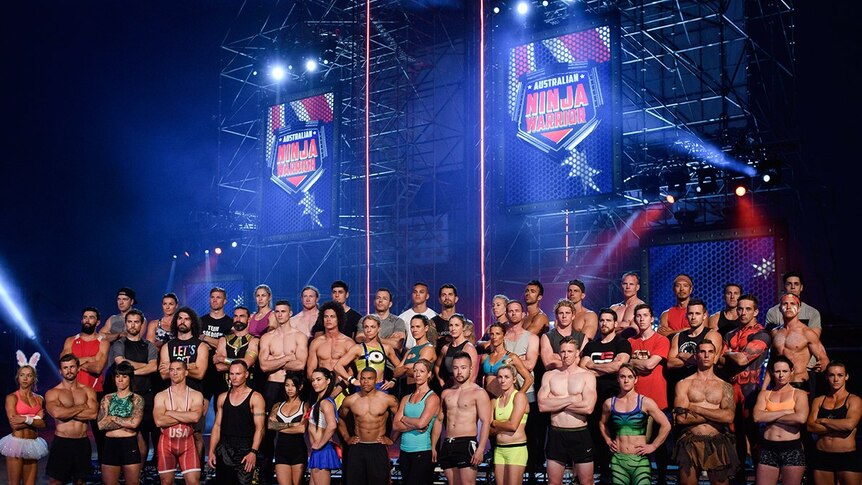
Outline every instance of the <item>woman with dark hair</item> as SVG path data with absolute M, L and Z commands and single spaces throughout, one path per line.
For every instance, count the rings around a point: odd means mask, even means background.
M 144 399 L 131 391 L 131 384 L 135 368 L 127 361 L 123 361 L 116 365 L 114 378 L 117 391 L 104 396 L 100 404 L 97 423 L 100 430 L 106 431 L 106 439 L 101 456 L 101 470 L 103 483 L 107 485 L 118 484 L 121 471 L 126 485 L 135 485 L 139 483 L 142 461 L 137 435 L 137 430 L 143 417 Z
M 316 368 L 311 374 L 311 386 L 315 394 L 315 400 L 308 411 L 308 439 L 312 450 L 308 462 L 312 485 L 330 485 L 331 470 L 341 468 L 342 464 L 335 446 L 331 440 L 337 428 L 337 414 L 334 400 L 331 396 L 335 386 L 335 376 L 328 368 Z
M 274 405 L 269 415 L 268 429 L 278 431 L 274 452 L 276 477 L 279 485 L 299 485 L 302 480 L 304 469 L 308 459 L 308 450 L 305 440 L 308 418 L 305 412 L 305 404 L 300 397 L 303 387 L 303 376 L 298 373 L 291 372 L 286 374 L 284 384 L 286 400 Z
M 405 375 L 407 376 L 406 384 L 403 388 L 403 395 L 407 395 L 413 392 L 416 386 L 413 370 L 416 364 L 421 358 L 433 363 L 436 359 L 435 342 L 429 341 L 428 334 L 431 327 L 429 318 L 422 314 L 416 314 L 411 319 L 409 323 L 409 329 L 416 343 L 404 356 L 400 364 L 395 369 L 393 378 L 398 379 Z M 433 364 L 431 370 L 433 373 Z
M 506 365 L 512 365 L 520 379 L 518 391 L 524 393 L 532 386 L 534 378 L 518 355 L 506 350 L 504 343 L 506 329 L 502 324 L 494 323 L 488 329 L 489 354 L 483 356 L 481 368 L 484 376 L 484 387 L 492 399 L 499 396 L 502 391 L 496 375 L 498 369 Z
M 808 394 L 804 391 L 794 388 L 791 384 L 793 373 L 793 363 L 785 356 L 779 355 L 771 358 L 767 368 L 773 385 L 772 390 L 763 390 L 759 392 L 753 411 L 754 422 L 764 425 L 760 457 L 756 469 L 756 482 L 760 485 L 776 484 L 781 476 L 781 482 L 786 485 L 800 484 L 805 470 L 805 455 L 801 439 L 801 429 L 808 417 Z
M 35 485 L 37 476 L 37 461 L 48 455 L 48 448 L 44 439 L 38 437 L 38 430 L 45 427 L 44 414 L 44 398 L 33 392 L 37 379 L 35 363 L 28 363 L 19 351 L 19 367 L 15 377 L 19 389 L 6 396 L 5 409 L 12 433 L 0 439 L 0 454 L 6 456 L 6 463 L 8 483 L 15 485 Z
M 393 420 L 393 431 L 401 432 L 400 453 L 398 464 L 402 474 L 402 483 L 413 485 L 430 485 L 433 481 L 433 465 L 435 452 L 432 447 L 432 432 L 437 417 L 440 411 L 440 398 L 428 387 L 432 376 L 433 367 L 430 360 L 420 358 L 412 366 L 412 373 L 415 384 L 415 390 L 403 398 Z M 415 316 L 411 323 L 415 321 Z
M 272 300 L 272 290 L 267 284 L 260 284 L 255 289 L 254 295 L 257 306 L 257 311 L 249 318 L 249 332 L 256 337 L 260 337 L 265 333 L 278 327 L 271 304 Z
M 172 293 L 168 293 L 162 296 L 162 302 L 163 316 L 158 319 L 150 321 L 147 328 L 146 339 L 153 343 L 158 349 L 176 335 L 172 333 L 172 325 L 173 317 L 178 307 L 178 300 L 176 294 Z
M 445 388 L 449 386 L 452 374 L 452 367 L 454 356 L 460 352 L 465 352 L 470 356 L 472 364 L 471 378 L 475 379 L 478 373 L 479 361 L 477 352 L 475 346 L 469 341 L 465 330 L 468 321 L 466 317 L 459 313 L 455 313 L 450 318 L 448 323 L 449 335 L 451 339 L 450 343 L 443 346 L 435 364 L 435 373 L 441 387 Z
M 833 361 L 826 366 L 825 372 L 828 389 L 826 395 L 814 399 L 807 421 L 807 430 L 818 435 L 813 456 L 814 481 L 816 485 L 859 485 L 862 481 L 862 461 L 856 445 L 857 428 L 862 414 L 862 400 L 859 396 L 849 393 L 845 386 L 850 376 L 844 363 Z

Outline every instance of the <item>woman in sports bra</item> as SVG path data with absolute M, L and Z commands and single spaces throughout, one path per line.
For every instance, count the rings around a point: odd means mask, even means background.
M 411 319 L 409 323 L 411 334 L 416 342 L 414 346 L 407 351 L 400 363 L 395 369 L 393 378 L 398 379 L 405 375 L 407 376 L 406 382 L 406 386 L 403 386 L 403 396 L 412 393 L 416 387 L 416 382 L 413 374 L 413 370 L 416 362 L 423 359 L 433 363 L 436 359 L 436 352 L 435 348 L 436 342 L 429 341 L 428 334 L 430 327 L 430 321 L 424 314 L 416 314 Z
M 291 372 L 286 375 L 284 385 L 286 400 L 282 402 L 275 404 L 269 414 L 268 429 L 278 431 L 274 452 L 276 477 L 279 485 L 297 485 L 301 483 L 308 456 L 305 434 L 307 426 L 306 407 L 300 396 L 302 389 L 303 375 Z
M 529 405 L 525 393 L 519 392 L 519 387 L 514 366 L 510 364 L 505 364 L 496 369 L 495 382 L 501 393 L 492 401 L 493 419 L 490 425 L 490 433 L 494 438 L 494 472 L 497 485 L 510 485 L 521 484 L 528 459 L 527 439 L 525 429 L 528 415 Z M 495 322 L 491 327 L 500 327 Z M 491 342 L 495 341 L 492 335 Z
M 420 358 L 411 367 L 416 390 L 402 399 L 392 422 L 393 431 L 401 432 L 400 451 L 398 464 L 402 477 L 402 483 L 413 485 L 430 485 L 433 481 L 434 460 L 431 436 L 436 419 L 440 411 L 440 399 L 429 387 L 433 367 L 430 360 Z
M 478 375 L 479 365 L 478 355 L 474 346 L 467 338 L 465 334 L 465 330 L 467 319 L 463 314 L 455 313 L 449 319 L 448 326 L 451 342 L 443 346 L 435 364 L 435 373 L 441 386 L 447 388 L 452 375 L 452 363 L 455 355 L 460 352 L 465 352 L 469 354 L 473 363 L 471 373 L 474 379 Z
M 634 390 L 638 377 L 633 366 L 627 363 L 621 366 L 617 374 L 617 379 L 620 389 L 619 394 L 604 401 L 599 429 L 602 436 L 612 453 L 610 468 L 612 472 L 611 484 L 616 485 L 649 485 L 651 481 L 651 468 L 647 456 L 661 446 L 671 431 L 671 423 L 653 399 L 639 394 Z M 649 417 L 659 424 L 660 429 L 652 443 L 647 443 L 647 437 Z
M 138 439 L 138 428 L 142 420 L 144 411 L 144 399 L 131 391 L 131 383 L 135 369 L 129 361 L 123 361 L 116 365 L 114 380 L 118 391 L 104 396 L 101 401 L 97 419 L 98 428 L 107 433 L 101 456 L 101 470 L 103 483 L 107 485 L 118 485 L 121 472 L 125 483 L 129 485 L 139 484 L 142 460 Z
M 156 346 L 160 350 L 163 344 L 175 337 L 171 333 L 171 323 L 178 306 L 178 300 L 176 294 L 172 293 L 166 293 L 162 298 L 163 316 L 159 319 L 154 319 L 148 323 L 146 338 Z
M 17 485 L 35 485 L 37 477 L 37 461 L 48 455 L 48 448 L 44 439 L 38 437 L 38 430 L 45 427 L 44 414 L 44 398 L 32 391 L 37 381 L 35 363 L 39 357 L 36 353 L 29 364 L 19 350 L 18 357 L 19 367 L 15 377 L 19 389 L 6 396 L 5 406 L 12 433 L 0 439 L 0 453 L 6 457 L 6 463 L 8 484 Z
M 771 390 L 762 390 L 758 395 L 753 411 L 754 422 L 764 425 L 760 457 L 756 470 L 756 484 L 761 485 L 777 484 L 780 475 L 782 484 L 789 485 L 800 484 L 805 470 L 805 455 L 802 444 L 800 432 L 808 417 L 808 396 L 806 392 L 794 388 L 790 384 L 793 373 L 793 363 L 783 355 L 772 356 L 767 368 L 773 386 Z
M 255 289 L 254 294 L 257 306 L 257 310 L 249 319 L 249 333 L 256 337 L 260 337 L 265 333 L 278 327 L 271 305 L 272 292 L 269 286 L 265 284 L 260 284 Z
M 519 392 L 524 393 L 533 385 L 533 377 L 518 355 L 507 351 L 504 346 L 505 334 L 505 327 L 499 323 L 493 323 L 488 330 L 488 339 L 490 353 L 483 356 L 481 368 L 484 379 L 484 387 L 491 398 L 498 397 L 502 391 L 496 375 L 497 371 L 505 365 L 512 365 L 523 382 L 518 388 Z
M 335 376 L 331 371 L 325 368 L 317 368 L 311 374 L 311 386 L 315 395 L 315 401 L 310 408 L 306 411 L 308 424 L 308 438 L 311 451 L 308 462 L 308 467 L 310 471 L 311 485 L 330 485 L 331 470 L 341 468 L 342 464 L 339 455 L 332 441 L 333 436 L 337 428 L 337 415 L 334 400 L 331 396 L 335 386 Z
M 393 363 L 401 361 L 390 345 L 381 341 L 379 335 L 381 321 L 377 315 L 371 314 L 364 317 L 359 321 L 366 341 L 354 345 L 341 357 L 334 367 L 335 374 L 352 386 L 358 386 L 359 382 L 356 376 L 365 368 L 373 368 L 378 376 L 376 386 L 377 390 L 387 391 L 395 385 L 395 379 L 384 380 L 387 361 Z M 347 369 L 352 364 L 357 374 L 353 375 Z
M 818 435 L 813 456 L 814 481 L 816 485 L 859 485 L 862 480 L 862 456 L 856 446 L 857 427 L 862 415 L 862 399 L 858 396 L 847 392 L 846 385 L 849 375 L 845 364 L 833 360 L 826 366 L 825 373 L 828 389 L 826 395 L 814 398 L 807 422 L 808 431 Z

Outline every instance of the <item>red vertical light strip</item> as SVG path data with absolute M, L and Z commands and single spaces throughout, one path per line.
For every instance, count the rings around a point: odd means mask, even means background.
M 565 212 L 565 262 L 568 263 L 569 259 L 569 212 L 567 209 Z
M 480 155 L 480 262 L 481 288 L 481 335 L 484 335 L 486 323 L 486 284 L 485 261 L 486 242 L 485 237 L 486 224 L 485 217 L 485 202 L 486 198 L 485 191 L 485 104 L 484 100 L 485 92 L 484 70 L 485 64 L 484 52 L 485 46 L 484 0 L 479 0 L 480 18 L 480 50 L 479 54 L 480 62 L 479 82 L 480 98 L 480 133 L 479 137 Z
M 365 78 L 365 219 L 366 241 L 366 314 L 370 314 L 370 270 L 371 249 L 370 226 L 370 109 L 370 46 L 370 0 L 366 0 L 365 45 L 366 55 Z

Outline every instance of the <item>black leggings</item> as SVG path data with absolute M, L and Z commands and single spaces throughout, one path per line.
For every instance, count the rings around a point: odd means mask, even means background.
M 408 452 L 401 450 L 398 462 L 402 477 L 401 483 L 412 485 L 432 485 L 434 476 L 434 469 L 431 451 Z

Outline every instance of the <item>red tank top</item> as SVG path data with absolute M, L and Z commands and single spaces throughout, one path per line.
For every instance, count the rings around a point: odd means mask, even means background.
M 668 324 L 671 329 L 675 331 L 683 330 L 691 327 L 687 317 L 687 308 L 685 307 L 674 306 L 668 309 Z
M 98 335 L 96 339 L 88 341 L 83 340 L 80 334 L 76 334 L 71 347 L 72 354 L 79 358 L 96 356 L 98 354 L 102 336 Z M 83 385 L 88 387 L 92 387 L 95 391 L 100 392 L 103 390 L 103 380 L 101 375 L 97 375 L 84 371 L 79 371 L 77 377 L 77 381 Z

